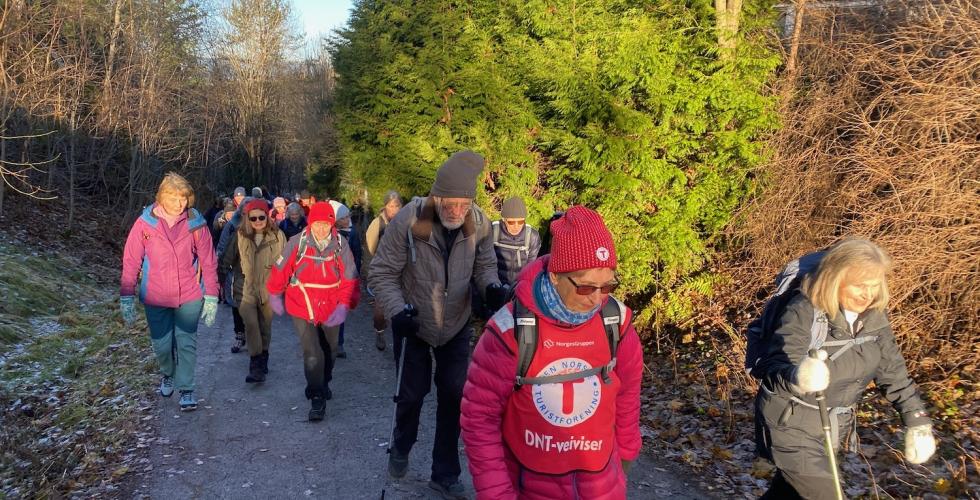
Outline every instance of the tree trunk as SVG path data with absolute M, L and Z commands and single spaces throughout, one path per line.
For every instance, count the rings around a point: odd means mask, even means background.
M 807 0 L 795 0 L 793 6 L 790 7 L 793 17 L 793 30 L 791 36 L 790 48 L 786 67 L 787 83 L 787 90 L 791 92 L 795 85 L 795 81 L 798 71 L 797 67 L 798 61 L 798 55 L 802 28 Z
M 743 0 L 714 0 L 714 4 L 716 12 L 716 24 L 718 43 L 722 59 L 731 59 L 733 56 L 732 52 L 736 47 L 736 43 Z

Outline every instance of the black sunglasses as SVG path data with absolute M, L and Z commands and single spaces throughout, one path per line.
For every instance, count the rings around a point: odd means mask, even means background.
M 584 285 L 580 285 L 573 280 L 569 275 L 567 279 L 575 286 L 576 294 L 585 296 L 593 294 L 597 290 L 604 294 L 609 294 L 616 290 L 620 283 L 616 282 L 601 286 Z
M 265 221 L 267 217 L 265 215 L 262 215 L 258 216 L 249 216 L 249 220 L 253 222 L 261 221 Z

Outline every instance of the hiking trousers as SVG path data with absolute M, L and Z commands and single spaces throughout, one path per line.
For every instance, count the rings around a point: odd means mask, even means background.
M 323 325 L 315 325 L 303 319 L 292 317 L 293 325 L 298 335 L 303 352 L 304 366 L 304 371 L 307 383 L 305 393 L 308 400 L 317 397 L 325 397 L 329 383 L 332 379 L 332 372 L 338 347 L 338 340 L 339 326 L 327 327 Z
M 171 308 L 146 305 L 145 310 L 151 337 L 151 343 L 162 375 L 173 377 L 175 388 L 179 391 L 189 391 L 195 389 L 196 345 L 197 328 L 203 306 L 203 298 L 185 303 L 177 308 Z
M 262 305 L 252 302 L 243 302 L 238 309 L 244 323 L 244 327 L 246 342 L 250 356 L 257 356 L 269 350 L 271 339 L 271 331 L 273 316 L 273 311 L 268 303 Z
M 399 454 L 407 455 L 417 440 L 419 423 L 423 400 L 430 390 L 433 378 L 432 360 L 436 360 L 434 377 L 437 394 L 437 403 L 431 479 L 438 482 L 456 482 L 461 472 L 458 448 L 460 433 L 460 408 L 468 365 L 471 331 L 468 324 L 447 343 L 436 348 L 415 337 L 407 338 L 404 363 L 396 411 L 396 423 L 394 435 L 394 444 Z M 394 332 L 394 356 L 397 364 L 401 354 L 402 335 Z

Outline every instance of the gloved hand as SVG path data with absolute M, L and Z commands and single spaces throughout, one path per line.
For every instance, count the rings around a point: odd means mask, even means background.
M 126 325 L 130 325 L 136 320 L 135 305 L 135 296 L 120 296 L 120 311 L 123 319 Z
M 283 315 L 285 311 L 284 309 L 283 296 L 282 294 L 269 294 L 269 303 L 270 307 L 274 313 L 279 316 Z
M 913 464 L 921 464 L 926 462 L 934 453 L 936 449 L 936 443 L 932 431 L 932 426 L 928 424 L 924 424 L 907 428 L 905 438 L 905 452 L 906 460 Z
M 487 286 L 485 293 L 486 306 L 494 313 L 506 304 L 510 289 L 511 288 L 507 285 L 496 283 Z
M 416 318 L 418 313 L 414 306 L 410 304 L 406 304 L 401 312 L 391 318 L 392 331 L 397 334 L 407 338 L 415 338 L 419 330 L 420 326 Z
M 809 357 L 805 358 L 796 368 L 794 378 L 794 387 L 801 393 L 810 393 L 822 391 L 828 387 L 830 379 L 830 373 L 829 368 L 826 363 L 827 355 L 826 351 L 821 350 L 817 352 L 817 358 Z
M 348 306 L 344 304 L 338 304 L 334 310 L 324 323 L 328 327 L 332 327 L 337 326 L 341 324 L 345 321 L 348 311 Z
M 631 469 L 634 462 L 635 461 L 627 460 L 621 460 L 622 468 L 625 474 L 629 475 L 628 474 Z
M 201 318 L 206 326 L 209 327 L 213 326 L 215 319 L 217 310 L 218 300 L 217 296 L 204 296 L 204 304 L 202 309 Z

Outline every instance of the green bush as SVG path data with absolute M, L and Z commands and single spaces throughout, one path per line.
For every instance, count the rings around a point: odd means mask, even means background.
M 676 321 L 689 314 L 688 297 L 693 293 L 710 293 L 717 279 L 704 268 L 720 231 L 752 188 L 749 172 L 763 160 L 762 137 L 777 125 L 773 99 L 765 93 L 779 59 L 764 37 L 772 12 L 767 1 L 746 2 L 741 33 L 734 55 L 719 52 L 712 5 L 708 0 L 602 1 L 591 2 L 520 0 L 469 2 L 465 8 L 449 1 L 419 3 L 401 0 L 392 2 L 358 1 L 348 28 L 332 41 L 331 52 L 339 78 L 335 103 L 345 177 L 352 186 L 367 188 L 375 207 L 385 189 L 396 188 L 407 194 L 426 195 L 439 164 L 454 151 L 470 147 L 487 157 L 488 169 L 478 201 L 492 213 L 504 197 L 521 194 L 528 203 L 532 225 L 573 204 L 583 204 L 601 212 L 616 239 L 623 290 L 641 310 L 640 321 L 646 323 L 656 314 L 663 320 Z

